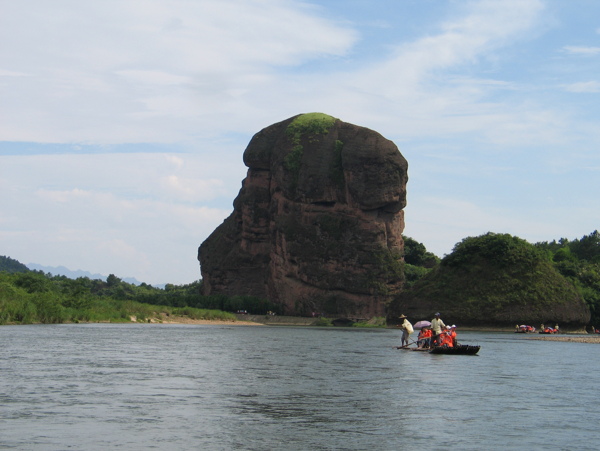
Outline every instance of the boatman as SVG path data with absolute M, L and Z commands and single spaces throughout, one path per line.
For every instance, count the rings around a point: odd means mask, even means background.
M 399 319 L 403 319 L 403 323 L 400 326 L 402 330 L 401 346 L 403 347 L 408 345 L 409 343 L 409 338 L 410 334 L 414 331 L 412 324 L 408 321 L 406 316 L 403 313 L 399 318 Z
M 440 335 L 445 328 L 446 326 L 442 320 L 441 321 L 440 313 L 435 313 L 434 318 L 431 322 L 431 328 L 433 332 L 433 344 L 435 345 L 439 345 L 440 339 Z

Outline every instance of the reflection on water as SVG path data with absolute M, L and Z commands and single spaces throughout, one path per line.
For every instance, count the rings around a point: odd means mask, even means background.
M 458 340 L 483 346 L 478 356 L 432 355 L 393 349 L 399 342 L 399 331 L 386 330 L 168 325 L 89 325 L 5 326 L 0 328 L 0 449 L 39 450 L 79 449 L 244 450 L 366 449 L 391 450 L 414 448 L 441 449 L 449 446 L 458 449 L 595 449 L 599 416 L 595 391 L 600 381 L 600 345 L 536 341 L 517 334 L 462 333 Z

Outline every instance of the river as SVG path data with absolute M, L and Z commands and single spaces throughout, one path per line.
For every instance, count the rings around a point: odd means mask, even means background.
M 398 330 L 214 325 L 106 324 L 0 326 L 0 449 L 33 450 L 410 450 L 416 449 L 497 450 L 527 449 L 578 450 L 597 449 L 600 436 L 597 390 L 600 386 L 600 344 L 533 341 L 527 335 L 505 333 L 459 332 L 462 343 L 482 345 L 478 356 L 433 355 L 394 349 L 401 339 Z

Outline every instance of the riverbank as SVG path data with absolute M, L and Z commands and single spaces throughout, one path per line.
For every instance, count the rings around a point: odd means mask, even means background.
M 167 324 L 215 325 L 250 326 L 262 326 L 267 325 L 272 326 L 315 327 L 319 318 L 308 317 L 267 315 L 235 314 L 235 320 L 217 320 L 193 319 L 186 316 L 169 315 L 161 314 L 159 318 L 152 318 L 149 322 Z M 585 336 L 585 330 L 564 332 L 559 335 L 554 335 L 526 334 L 528 339 L 586 343 L 600 343 L 600 335 L 593 335 Z M 509 327 L 468 327 L 458 327 L 458 331 L 487 332 L 495 332 L 514 333 L 514 329 Z M 137 322 L 137 318 L 131 317 L 132 322 Z M 389 326 L 390 329 L 398 329 L 397 326 Z
M 235 319 L 230 320 L 224 319 L 195 319 L 188 316 L 177 315 L 161 313 L 158 317 L 149 318 L 142 322 L 165 324 L 179 324 L 202 325 L 222 325 L 245 326 L 258 326 L 263 325 L 257 322 L 242 318 L 242 319 L 236 318 L 241 315 L 236 315 Z M 131 322 L 141 322 L 134 316 L 130 317 Z
M 238 321 L 249 322 L 262 325 L 285 326 L 315 326 L 318 318 L 308 317 L 288 316 L 270 315 L 235 314 Z
M 142 322 L 166 324 L 183 324 L 206 325 L 221 325 L 223 324 L 241 326 L 261 326 L 265 325 L 280 326 L 315 326 L 317 319 L 313 318 L 289 316 L 240 314 L 235 314 L 235 319 L 230 320 L 222 319 L 194 319 L 186 316 L 161 313 L 155 317 L 147 318 L 143 321 L 139 321 L 134 315 L 130 317 L 131 322 Z

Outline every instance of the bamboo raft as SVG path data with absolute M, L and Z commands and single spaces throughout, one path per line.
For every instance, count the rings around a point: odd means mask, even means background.
M 476 355 L 480 349 L 480 345 L 459 345 L 454 347 L 448 347 L 438 346 L 431 348 L 421 348 L 415 347 L 411 348 L 407 347 L 397 347 L 397 349 L 431 353 L 432 354 L 440 354 L 463 355 Z
M 476 345 L 459 345 L 454 347 L 435 347 L 431 348 L 429 352 L 433 354 L 449 354 L 470 355 L 474 355 L 478 353 L 480 349 L 480 345 L 474 346 Z

